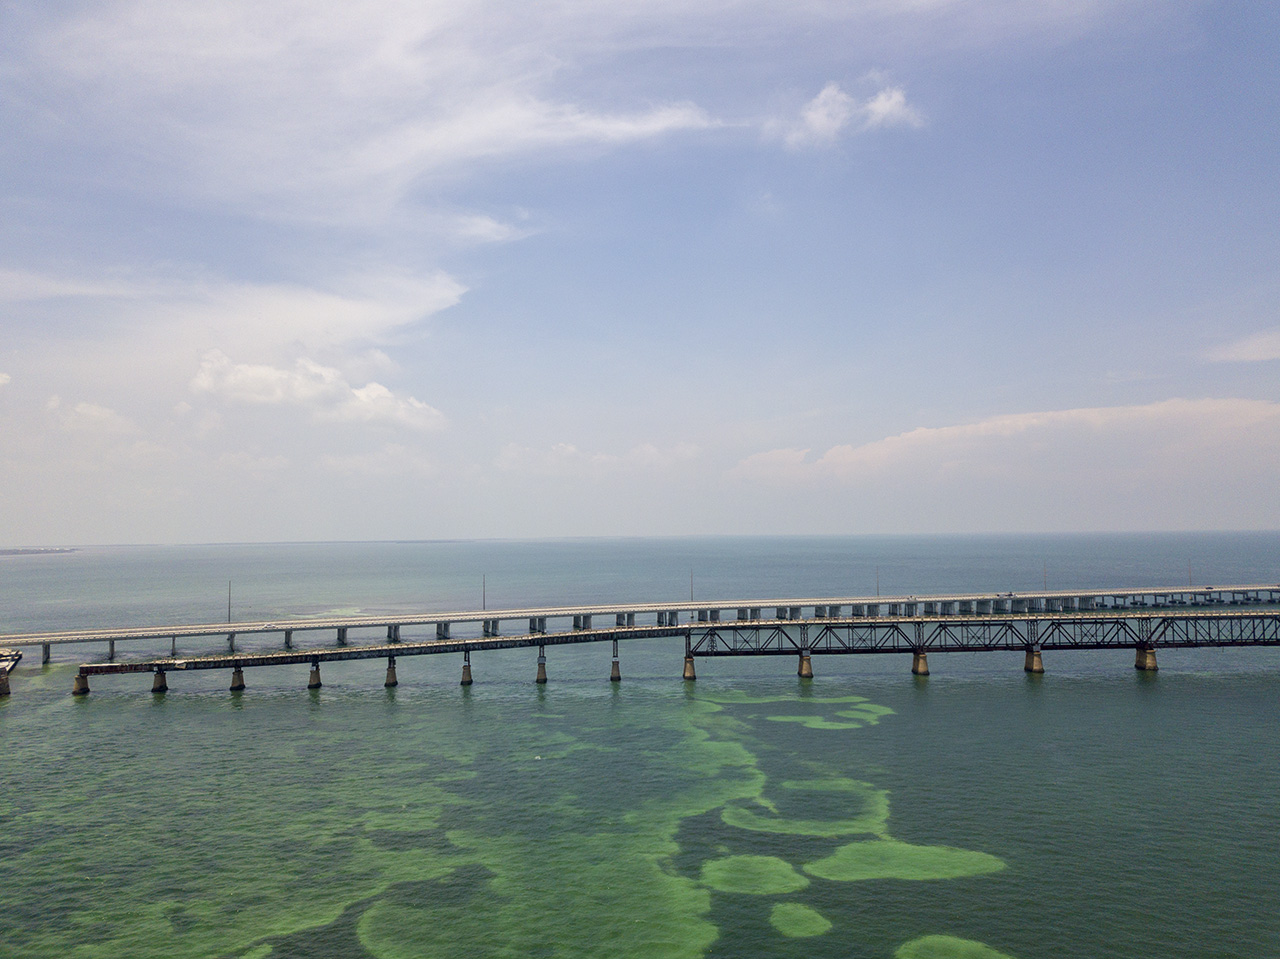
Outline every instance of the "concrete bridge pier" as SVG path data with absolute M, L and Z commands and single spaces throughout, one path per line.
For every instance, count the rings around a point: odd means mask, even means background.
M 11 692 L 7 670 L 0 666 L 0 697 L 10 696 Z
M 308 690 L 322 688 L 322 684 L 318 659 L 312 659 L 308 685 Z
M 544 647 L 540 646 L 537 661 L 537 671 L 535 683 L 544 685 L 547 681 L 546 666 L 546 660 Z
M 464 660 L 462 672 L 462 677 L 460 685 L 465 686 L 469 686 L 473 684 L 469 650 L 464 650 Z
M 689 638 L 686 636 L 686 647 L 683 671 L 683 680 L 690 681 L 696 681 L 696 674 L 692 652 Z
M 152 693 L 163 693 L 168 691 L 166 674 L 163 669 L 156 669 L 153 676 L 153 680 Z
M 242 691 L 246 688 L 244 677 L 243 668 L 238 664 L 233 667 L 232 679 L 229 687 L 230 691 Z
M 388 658 L 388 664 L 384 686 L 388 688 L 394 687 L 398 685 L 398 681 L 396 671 L 396 663 L 394 655 Z
M 337 630 L 337 646 L 347 646 L 347 627 L 339 627 Z
M 292 630 L 284 630 L 284 649 L 293 649 L 292 635 L 293 631 Z
M 46 665 L 50 663 L 51 659 L 51 644 L 46 643 L 42 645 L 42 665 Z
M 800 652 L 799 657 L 798 671 L 797 675 L 803 679 L 812 679 L 813 677 L 811 662 L 810 650 L 806 649 Z
M 228 653 L 235 653 L 235 633 L 229 633 L 227 637 L 228 647 Z
M 87 695 L 90 691 L 87 674 L 79 673 L 75 677 L 73 689 L 73 695 L 78 696 Z
M 1024 671 L 1031 674 L 1044 674 L 1044 669 L 1042 662 L 1041 650 L 1039 645 L 1026 646 L 1024 666 Z
M 917 649 L 913 651 L 913 661 L 911 671 L 914 675 L 923 676 L 929 676 L 929 671 L 926 652 L 922 649 Z
M 115 657 L 115 640 L 109 640 L 108 659 L 110 661 L 114 661 Z
M 177 653 L 176 646 L 176 635 L 171 637 L 171 649 L 170 653 L 171 657 L 176 657 Z
M 618 682 L 621 680 L 620 669 L 620 665 L 617 639 L 614 639 L 612 645 L 612 657 L 610 682 Z
M 1136 648 L 1135 665 L 1135 670 L 1153 672 L 1158 670 L 1155 652 L 1153 648 L 1140 646 Z

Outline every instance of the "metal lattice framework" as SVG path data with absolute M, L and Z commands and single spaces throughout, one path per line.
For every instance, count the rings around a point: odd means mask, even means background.
M 1172 648 L 1180 647 L 1280 645 L 1280 611 L 1256 611 L 1248 613 L 1175 613 L 1144 615 L 1064 614 L 1029 616 L 887 618 L 833 621 L 819 620 L 700 624 L 690 629 L 689 652 L 695 656 L 833 654 L 933 651 L 971 652 L 996 650 L 1057 649 Z

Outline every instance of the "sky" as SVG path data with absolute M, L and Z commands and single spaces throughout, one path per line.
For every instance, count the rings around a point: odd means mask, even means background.
M 772 0 L 491 2 L 487 0 L 219 0 L 14 0 L 0 7 L 0 546 L 505 537 L 1280 529 L 1280 4 L 1185 0 Z

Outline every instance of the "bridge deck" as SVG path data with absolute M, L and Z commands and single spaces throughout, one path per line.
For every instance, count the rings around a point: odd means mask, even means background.
M 862 609 L 867 618 L 879 617 L 882 610 L 893 616 L 902 607 L 928 615 L 931 607 L 972 605 L 970 612 L 958 611 L 961 616 L 981 615 L 982 604 L 1007 605 L 1010 613 L 1022 614 L 1015 606 L 1026 605 L 1026 612 L 1053 611 L 1054 604 L 1084 604 L 1095 610 L 1218 608 L 1243 605 L 1259 606 L 1280 603 L 1280 584 L 1251 584 L 1245 585 L 1145 588 L 1114 588 L 1081 590 L 886 596 L 729 600 L 682 603 L 605 604 L 485 610 L 423 611 L 407 614 L 382 614 L 261 621 L 83 629 L 0 634 L 0 646 L 47 646 L 69 643 L 104 642 L 333 630 L 391 629 L 410 627 L 498 623 L 532 619 L 553 620 L 612 615 L 627 617 L 656 615 L 663 626 L 687 616 L 691 626 L 715 620 L 725 611 L 738 614 L 754 611 L 753 620 L 768 619 L 759 615 L 762 610 L 794 610 L 788 618 L 797 619 L 801 610 L 828 610 Z

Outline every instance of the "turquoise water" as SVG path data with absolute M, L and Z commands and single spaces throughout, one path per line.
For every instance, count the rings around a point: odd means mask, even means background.
M 398 689 L 382 689 L 382 662 L 327 663 L 322 690 L 306 691 L 306 666 L 250 669 L 245 693 L 228 693 L 223 674 L 170 675 L 171 693 L 152 697 L 147 676 L 97 677 L 90 697 L 69 696 L 76 662 L 102 657 L 94 646 L 62 648 L 51 666 L 25 661 L 0 714 L 0 953 L 17 956 L 425 957 L 430 956 L 999 957 L 1266 956 L 1280 954 L 1280 649 L 1162 651 L 1158 675 L 1135 674 L 1128 652 L 1047 653 L 1045 677 L 1025 676 L 1020 653 L 932 656 L 927 680 L 909 676 L 909 656 L 814 657 L 815 680 L 798 681 L 791 658 L 699 660 L 696 684 L 680 682 L 680 641 L 624 642 L 621 684 L 608 683 L 609 646 L 548 649 L 549 684 L 535 686 L 533 649 L 476 654 L 474 687 L 459 687 L 460 656 L 401 658 Z M 1196 582 L 1280 581 L 1280 535 L 435 543 L 93 548 L 70 554 L 0 558 L 1 631 L 224 618 L 230 578 L 235 618 L 477 606 L 484 576 L 489 605 L 686 599 L 720 596 L 874 592 L 877 568 L 884 593 L 1053 586 L 1162 585 Z

